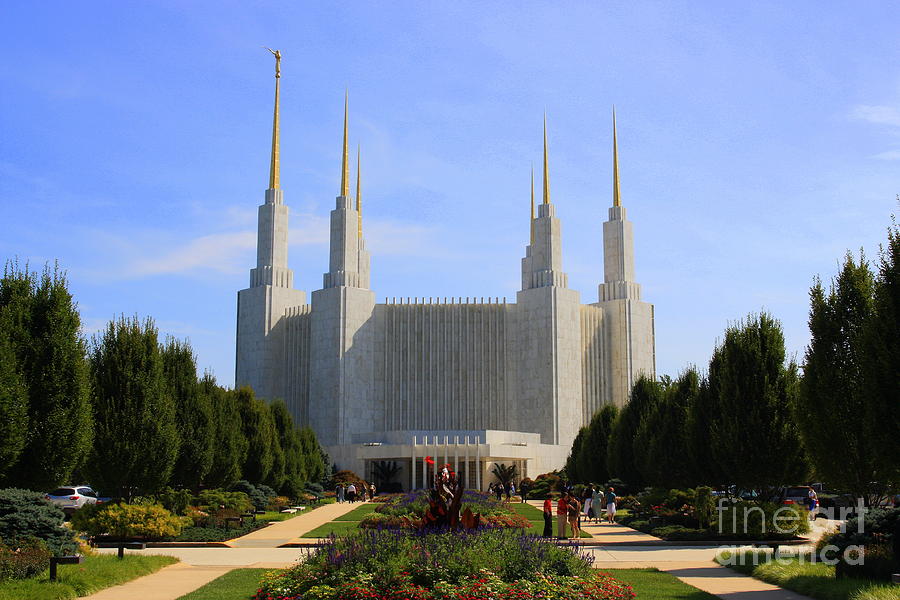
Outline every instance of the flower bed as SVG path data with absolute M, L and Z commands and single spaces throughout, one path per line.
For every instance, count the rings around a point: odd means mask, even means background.
M 359 527 L 363 529 L 396 528 L 413 529 L 419 527 L 421 519 L 428 507 L 428 492 L 420 491 L 390 495 L 380 502 L 373 513 L 360 520 Z M 462 513 L 468 508 L 472 513 L 481 515 L 481 523 L 489 528 L 503 528 L 526 529 L 531 525 L 529 520 L 513 511 L 505 504 L 485 493 L 468 490 L 463 492 L 461 509 Z
M 577 550 L 548 543 L 535 536 L 525 536 L 508 530 L 486 529 L 468 532 L 427 533 L 395 529 L 391 530 L 368 530 L 343 538 L 333 538 L 301 564 L 285 570 L 272 572 L 265 576 L 253 600 L 358 600 L 396 600 L 403 599 L 428 600 L 535 599 L 539 598 L 629 600 L 636 596 L 630 587 L 609 576 L 591 570 L 592 556 L 582 554 Z
M 362 529 L 399 528 L 409 529 L 418 528 L 419 522 L 408 516 L 399 516 L 380 514 L 376 512 L 365 516 L 358 525 Z M 483 516 L 481 523 L 489 528 L 501 528 L 528 529 L 532 523 L 524 516 L 510 513 Z

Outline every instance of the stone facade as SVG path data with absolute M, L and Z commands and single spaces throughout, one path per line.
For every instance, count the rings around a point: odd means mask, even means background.
M 472 487 L 487 488 L 492 464 L 507 461 L 520 466 L 520 476 L 532 476 L 562 466 L 576 433 L 603 404 L 623 405 L 638 374 L 655 375 L 653 306 L 640 300 L 640 286 L 635 282 L 632 227 L 622 206 L 614 205 L 604 226 L 604 272 L 597 303 L 582 305 L 579 292 L 569 288 L 562 266 L 561 226 L 550 200 L 546 157 L 544 199 L 531 223 L 531 235 L 522 260 L 522 285 L 514 303 L 500 298 L 392 298 L 379 305 L 369 287 L 370 263 L 362 233 L 360 205 L 350 197 L 345 183 L 331 215 L 330 261 L 321 289 L 312 292 L 308 305 L 305 293 L 292 288 L 292 273 L 287 267 L 287 210 L 280 190 L 270 188 L 260 209 L 257 267 L 251 271 L 250 287 L 238 293 L 236 386 L 251 385 L 260 397 L 285 399 L 297 422 L 311 425 L 339 467 L 369 475 L 373 460 L 396 460 L 401 467 L 401 478 L 406 486 L 421 486 L 425 456 L 451 455 L 463 463 Z

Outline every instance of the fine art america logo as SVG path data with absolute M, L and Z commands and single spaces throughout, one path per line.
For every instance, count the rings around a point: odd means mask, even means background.
M 858 545 L 849 545 L 841 552 L 837 546 L 829 544 L 821 547 L 817 552 L 780 553 L 776 545 L 776 550 L 771 557 L 761 553 L 751 553 L 747 555 L 736 552 L 726 552 L 719 556 L 719 562 L 725 566 L 741 565 L 746 564 L 748 556 L 755 567 L 759 564 L 760 559 L 786 565 L 797 559 L 802 563 L 807 561 L 811 563 L 821 563 L 832 566 L 840 562 L 853 566 L 865 564 L 865 547 Z M 725 533 L 726 524 L 731 524 L 730 533 L 742 534 L 757 533 L 761 527 L 761 533 L 767 533 L 767 518 L 761 507 L 743 507 L 743 515 L 735 507 L 726 505 L 723 499 L 718 501 L 716 510 L 718 514 L 718 531 L 720 535 Z M 867 509 L 864 505 L 863 500 L 859 498 L 855 507 L 833 507 L 817 509 L 818 513 L 830 520 L 837 519 L 843 523 L 840 527 L 841 534 L 846 532 L 846 519 L 850 516 L 857 517 L 856 530 L 858 534 L 864 534 L 864 522 Z M 783 535 L 796 535 L 798 528 L 796 508 L 789 506 L 784 506 L 777 509 L 772 516 L 771 522 L 772 528 L 771 533 Z M 722 546 L 723 551 L 730 547 Z

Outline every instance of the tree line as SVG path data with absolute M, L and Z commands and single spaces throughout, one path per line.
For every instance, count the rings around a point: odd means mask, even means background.
M 210 373 L 198 374 L 195 355 L 188 342 L 169 337 L 162 341 L 153 320 L 123 316 L 108 323 L 104 330 L 86 340 L 81 334 L 81 319 L 64 274 L 56 267 L 37 272 L 7 262 L 0 284 L 0 487 L 12 486 L 41 490 L 87 481 L 106 494 L 126 498 L 139 494 L 151 494 L 167 486 L 179 488 L 226 487 L 241 479 L 269 486 L 287 496 L 296 497 L 308 482 L 318 482 L 326 478 L 328 459 L 311 428 L 296 426 L 284 401 L 267 402 L 256 397 L 249 387 L 232 390 L 221 387 Z
M 810 291 L 809 325 L 811 336 L 802 367 L 787 359 L 781 323 L 767 313 L 756 314 L 728 327 L 721 342 L 715 347 L 705 373 L 689 366 L 674 380 L 666 376 L 655 379 L 642 376 L 634 383 L 628 403 L 620 410 L 610 405 L 597 412 L 576 438 L 564 469 L 570 480 L 601 483 L 617 478 L 636 488 L 647 486 L 673 488 L 732 485 L 769 494 L 778 487 L 816 479 L 874 504 L 900 485 L 900 328 L 900 229 L 894 220 L 874 266 L 861 253 L 858 259 L 848 252 L 841 269 L 826 288 L 817 278 Z

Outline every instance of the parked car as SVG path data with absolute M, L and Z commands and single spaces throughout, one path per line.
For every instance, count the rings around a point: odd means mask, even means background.
M 784 505 L 795 505 L 802 510 L 808 510 L 807 498 L 808 500 L 810 493 L 815 491 L 811 486 L 790 486 L 782 488 L 780 495 L 779 502 Z M 822 508 L 821 504 L 818 504 L 814 512 L 813 518 L 817 517 Z
M 74 486 L 64 486 L 46 494 L 45 498 L 49 501 L 61 507 L 66 513 L 70 514 L 85 505 L 98 503 L 98 497 L 96 492 L 90 487 L 86 485 L 78 485 Z

